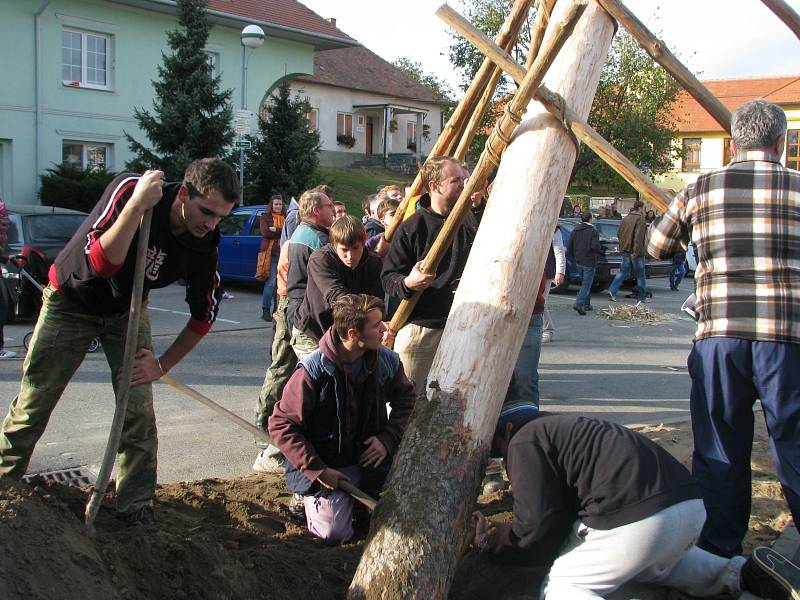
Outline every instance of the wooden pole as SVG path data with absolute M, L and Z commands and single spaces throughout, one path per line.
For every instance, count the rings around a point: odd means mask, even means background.
M 532 30 L 529 51 L 526 63 L 526 70 L 530 69 L 539 53 L 546 29 L 555 6 L 556 0 L 539 0 L 537 12 Z
M 457 562 L 471 528 L 470 518 L 483 473 L 488 446 L 532 311 L 546 256 L 577 151 L 567 130 L 540 105 L 532 102 L 503 159 L 463 276 L 431 372 L 426 397 L 418 399 L 415 418 L 405 434 L 372 521 L 369 537 L 347 597 L 351 600 L 404 599 L 446 599 Z M 545 78 L 550 86 L 564 96 L 584 119 L 588 113 L 614 31 L 614 23 L 596 3 L 591 3 Z M 557 21 L 562 4 L 558 4 L 553 19 Z
M 784 22 L 795 35 L 800 39 L 800 17 L 785 0 L 761 0 L 780 20 Z
M 112 424 L 104 455 L 95 485 L 85 510 L 85 523 L 90 536 L 94 536 L 94 521 L 107 488 L 118 450 L 125 418 L 131 384 L 132 369 L 137 347 L 144 283 L 146 260 L 153 211 L 152 207 L 144 213 L 139 229 L 129 315 L 123 354 L 123 363 L 120 371 L 116 401 Z
M 650 203 L 659 210 L 665 211 L 672 200 L 667 193 L 659 188 L 628 159 L 607 141 L 583 119 L 557 94 L 548 89 L 546 85 L 541 85 L 534 95 L 544 106 L 570 129 L 580 141 L 584 143 L 616 171 Z M 485 54 L 490 57 L 518 82 L 523 81 L 526 74 L 525 69 L 515 62 L 512 57 L 499 48 L 459 15 L 447 14 L 448 24 L 463 35 L 468 34 L 471 41 Z
M 634 37 L 644 50 L 670 74 L 725 130 L 730 133 L 731 121 L 731 113 L 680 61 L 668 48 L 665 44 L 649 31 L 639 19 L 618 0 L 597 0 L 605 10 L 614 18 Z
M 572 2 L 563 20 L 557 23 L 550 38 L 535 62 L 533 67 L 520 82 L 520 87 L 508 105 L 506 112 L 496 125 L 495 130 L 487 141 L 486 147 L 457 201 L 420 266 L 421 273 L 435 273 L 440 262 L 451 246 L 459 228 L 471 207 L 471 196 L 499 163 L 499 159 L 506 148 L 517 123 L 512 116 L 524 111 L 534 92 L 539 86 L 546 72 L 570 34 L 578 18 L 585 8 L 587 0 Z M 389 328 L 396 333 L 404 326 L 424 291 L 416 291 L 411 298 L 402 300 L 391 320 Z M 448 5 L 442 5 L 435 13 L 452 27 L 455 22 L 469 23 Z M 483 45 L 492 43 L 486 36 L 471 26 L 461 30 L 471 42 L 474 36 L 481 36 Z
M 455 150 L 458 139 L 463 135 L 468 120 L 473 113 L 479 109 L 479 102 L 485 91 L 496 66 L 489 58 L 485 59 L 463 98 L 451 116 L 436 142 L 430 154 L 431 157 L 449 155 Z M 526 18 L 533 0 L 515 0 L 514 4 L 495 41 L 501 47 L 506 47 L 510 40 L 516 39 L 522 24 Z M 410 191 L 401 202 L 396 211 L 393 219 L 384 233 L 384 241 L 390 242 L 397 228 L 402 222 L 411 197 L 420 195 L 422 191 L 422 182 L 418 172 Z
M 199 402 L 248 432 L 272 445 L 272 440 L 266 432 L 256 427 L 244 419 L 187 385 L 167 374 L 163 374 L 160 380 L 189 397 Z M 341 489 L 349 494 L 369 509 L 374 511 L 377 501 L 350 483 L 343 480 L 340 484 Z

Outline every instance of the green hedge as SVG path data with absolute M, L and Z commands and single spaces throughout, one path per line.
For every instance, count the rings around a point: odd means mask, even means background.
M 67 208 L 89 213 L 100 198 L 105 188 L 114 178 L 117 174 L 103 169 L 89 169 L 85 170 L 66 165 L 59 165 L 48 170 L 41 177 L 41 186 L 39 197 L 43 205 Z

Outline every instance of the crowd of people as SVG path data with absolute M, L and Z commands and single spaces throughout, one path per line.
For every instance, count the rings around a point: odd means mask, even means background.
M 798 568 L 766 547 L 746 559 L 741 554 L 750 511 L 750 451 L 753 433 L 753 402 L 761 398 L 776 458 L 778 475 L 794 519 L 800 518 L 800 374 L 791 366 L 800 364 L 800 174 L 779 164 L 787 120 L 779 107 L 759 100 L 739 108 L 733 118 L 734 161 L 683 190 L 648 235 L 643 203 L 637 201 L 619 227 L 623 269 L 606 292 L 613 301 L 630 268 L 639 278 L 645 255 L 672 256 L 692 240 L 697 248 L 697 333 L 689 362 L 694 450 L 692 474 L 658 445 L 627 429 L 588 416 L 540 413 L 538 365 L 542 342 L 552 341 L 554 329 L 545 304 L 550 285 L 564 280 L 565 254 L 573 255 L 585 278 L 574 307 L 581 315 L 592 308 L 588 293 L 597 256 L 602 252 L 591 212 L 584 210 L 566 248 L 556 228 L 542 278 L 532 283 L 538 292 L 492 442 L 492 455 L 504 458 L 514 500 L 513 522 L 494 526 L 477 513 L 475 543 L 496 559 L 549 566 L 543 598 L 602 597 L 631 579 L 671 586 L 701 597 L 748 590 L 775 598 L 798 598 Z M 377 496 L 420 396 L 426 394 L 427 378 L 493 182 L 471 197 L 472 206 L 435 273 L 423 273 L 420 265 L 461 195 L 469 173 L 459 160 L 434 156 L 421 167 L 422 189 L 389 242 L 384 234 L 407 190 L 387 185 L 363 200 L 364 216 L 350 216 L 329 185 L 306 190 L 284 210 L 283 199 L 275 195 L 261 219 L 262 319 L 275 322 L 271 358 L 257 404 L 255 424 L 273 440 L 259 450 L 253 469 L 283 475 L 310 533 L 330 545 L 353 538 L 353 498 L 340 488 L 346 480 Z M 54 264 L 17 396 L 0 430 L 0 474 L 20 478 L 64 388 L 83 359 L 89 340 L 100 335 L 117 386 L 132 286 L 137 228 L 143 211 L 154 208 L 145 289 L 154 289 L 185 278 L 191 319 L 162 356 L 152 354 L 148 318 L 143 315 L 118 465 L 116 510 L 132 525 L 152 524 L 157 445 L 151 383 L 173 368 L 207 334 L 217 315 L 221 293 L 216 272 L 218 222 L 231 211 L 240 192 L 234 171 L 219 159 L 193 161 L 180 183 L 165 183 L 159 171 L 117 177 Z M 394 332 L 386 323 L 399 302 L 419 294 L 406 324 Z M 612 204 L 610 218 L 621 218 Z

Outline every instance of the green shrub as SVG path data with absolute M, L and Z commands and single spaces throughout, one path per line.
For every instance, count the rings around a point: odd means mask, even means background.
M 117 175 L 104 169 L 89 169 L 85 170 L 62 164 L 48 170 L 41 177 L 41 186 L 39 197 L 43 205 L 61 207 L 86 212 L 90 212 L 100 198 L 105 188 Z

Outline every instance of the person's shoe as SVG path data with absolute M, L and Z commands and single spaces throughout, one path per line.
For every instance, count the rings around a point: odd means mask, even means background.
M 271 322 L 273 319 L 272 320 L 272 315 L 269 309 L 263 309 L 262 307 L 262 310 L 261 319 L 267 322 Z
M 548 343 L 552 342 L 553 338 L 553 333 L 548 331 L 542 333 L 542 343 Z
M 586 313 L 583 306 L 579 305 L 575 304 L 577 305 L 573 305 L 573 309 L 578 312 L 579 316 L 580 315 L 586 316 Z
M 267 422 L 268 416 L 263 414 L 257 414 L 254 422 L 254 426 L 261 431 L 267 433 Z M 270 443 L 260 437 L 254 437 L 255 444 L 261 449 L 265 449 L 269 447 Z
M 583 307 L 585 311 L 593 311 L 593 307 L 590 305 L 584 305 Z
M 224 299 L 234 299 L 235 297 L 233 294 L 227 291 L 224 291 L 222 297 Z
M 252 467 L 253 471 L 262 473 L 281 474 L 285 473 L 285 458 L 279 451 L 276 455 L 274 449 L 269 447 L 259 452 Z
M 617 301 L 617 299 L 615 295 L 608 290 L 606 290 L 602 293 L 605 293 L 610 301 L 615 302 Z
M 676 286 L 671 285 L 670 288 L 671 291 L 679 291 L 679 288 Z
M 304 498 L 301 494 L 294 493 L 288 507 L 288 511 L 291 518 L 304 524 L 306 521 Z
M 751 557 L 746 560 L 741 572 L 741 581 L 744 589 L 764 599 L 777 600 L 800 600 L 800 568 L 783 556 L 772 549 L 767 547 L 758 547 L 753 550 Z
M 648 298 L 644 298 L 646 299 L 639 300 L 637 301 L 635 306 L 638 307 L 644 306 L 643 305 L 651 302 L 652 301 Z
M 147 527 L 152 526 L 155 522 L 154 512 L 152 506 L 148 505 L 144 505 L 130 513 L 127 513 L 121 516 L 128 527 Z
M 3 349 L 1 350 L 0 351 L 0 359 L 8 359 L 13 358 L 17 356 L 16 352 L 15 352 L 9 350 Z

